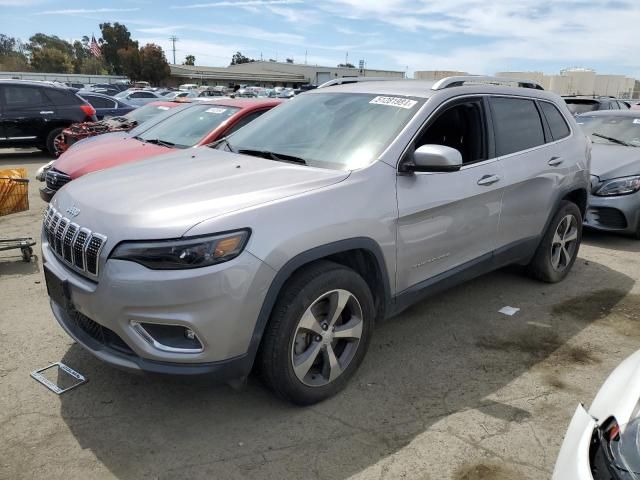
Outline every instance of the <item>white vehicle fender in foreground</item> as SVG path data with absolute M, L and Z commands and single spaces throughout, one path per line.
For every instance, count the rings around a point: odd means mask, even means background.
M 589 450 L 591 438 L 596 425 L 595 420 L 591 417 L 581 403 L 577 408 L 565 436 L 555 467 L 552 480 L 593 480 L 591 472 L 589 457 Z

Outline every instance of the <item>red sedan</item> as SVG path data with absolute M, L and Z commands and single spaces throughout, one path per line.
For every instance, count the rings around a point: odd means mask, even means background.
M 114 117 L 94 122 L 75 123 L 63 130 L 62 137 L 58 139 L 56 145 L 59 152 L 63 153 L 72 145 L 78 141 L 89 137 L 106 133 L 120 131 L 128 131 L 162 113 L 176 107 L 182 106 L 182 103 L 170 101 L 159 101 L 157 102 L 152 102 L 142 107 L 136 109 L 122 116 Z
M 46 174 L 46 186 L 40 187 L 40 197 L 48 202 L 61 187 L 72 180 L 88 173 L 169 153 L 175 149 L 184 149 L 208 144 L 227 136 L 282 102 L 276 99 L 216 99 L 211 101 L 193 103 L 150 127 L 141 126 L 128 133 L 113 133 L 89 138 L 71 148 L 60 156 Z

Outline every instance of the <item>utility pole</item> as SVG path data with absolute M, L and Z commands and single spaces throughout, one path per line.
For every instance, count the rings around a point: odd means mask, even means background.
M 347 50 L 345 57 L 345 67 L 348 63 L 348 52 Z
M 305 66 L 307 63 L 307 56 L 308 50 L 305 50 Z
M 178 42 L 178 36 L 177 38 L 174 34 L 173 36 L 169 37 L 169 39 L 172 43 L 173 57 L 173 63 L 175 66 L 176 62 L 176 49 L 175 45 L 177 40 Z

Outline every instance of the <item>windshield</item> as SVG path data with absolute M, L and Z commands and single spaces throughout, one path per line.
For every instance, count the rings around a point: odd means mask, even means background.
M 171 116 L 140 134 L 136 138 L 146 141 L 158 141 L 179 148 L 186 148 L 194 146 L 212 131 L 241 109 L 234 107 L 212 105 L 208 103 L 194 105 Z
M 125 117 L 132 121 L 134 121 L 138 124 L 142 124 L 147 120 L 161 113 L 168 111 L 171 107 L 160 105 L 147 105 L 140 108 L 138 108 L 126 114 Z
M 632 146 L 640 146 L 640 111 L 638 117 L 608 115 L 604 116 L 596 115 L 582 115 L 575 118 L 577 122 L 585 133 L 590 136 L 593 143 L 610 144 L 628 144 Z
M 564 99 L 567 104 L 569 111 L 575 115 L 592 111 L 595 111 L 599 109 L 599 102 L 592 100 L 586 100 L 574 99 L 572 100 L 568 99 Z
M 375 161 L 382 152 L 416 113 L 425 100 L 402 97 L 386 97 L 369 94 L 335 93 L 315 93 L 301 95 L 270 111 L 235 133 L 229 140 L 230 146 L 234 151 L 249 150 L 275 153 L 280 156 L 296 157 L 303 160 L 309 165 L 325 168 L 348 170 L 365 167 Z

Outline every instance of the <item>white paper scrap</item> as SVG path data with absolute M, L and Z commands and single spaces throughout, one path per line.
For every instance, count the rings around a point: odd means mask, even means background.
M 520 308 L 517 308 L 509 306 L 506 306 L 499 310 L 499 313 L 501 313 L 508 316 L 512 316 L 516 314 L 516 313 L 520 311 Z

